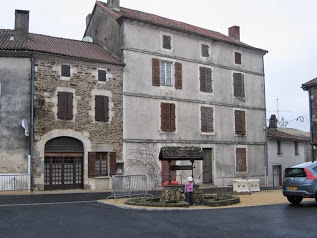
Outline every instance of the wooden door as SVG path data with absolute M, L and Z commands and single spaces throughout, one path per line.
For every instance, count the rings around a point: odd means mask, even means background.
M 213 182 L 212 169 L 212 149 L 210 148 L 204 148 L 203 151 L 204 155 L 203 166 L 203 182 L 206 183 L 211 183 Z
M 281 165 L 274 165 L 273 168 L 273 186 L 281 186 L 282 184 L 282 180 Z

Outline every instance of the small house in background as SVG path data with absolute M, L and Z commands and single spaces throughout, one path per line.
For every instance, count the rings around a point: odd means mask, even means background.
M 298 164 L 311 160 L 311 156 L 310 133 L 291 128 L 277 128 L 277 119 L 275 115 L 271 115 L 269 126 L 267 130 L 268 146 L 268 186 L 281 186 L 284 170 L 286 168 Z

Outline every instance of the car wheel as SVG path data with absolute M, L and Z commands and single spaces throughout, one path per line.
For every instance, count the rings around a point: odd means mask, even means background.
M 303 199 L 303 197 L 299 196 L 287 196 L 288 201 L 291 203 L 296 205 L 300 203 Z

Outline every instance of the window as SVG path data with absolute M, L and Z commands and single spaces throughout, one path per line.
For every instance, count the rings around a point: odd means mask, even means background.
M 172 86 L 172 63 L 170 62 L 165 61 L 161 61 L 160 64 L 160 85 L 163 86 Z
M 88 178 L 92 178 L 100 176 L 108 176 L 108 171 L 110 176 L 116 174 L 117 169 L 116 168 L 116 153 L 114 152 L 106 153 L 108 152 L 89 152 L 88 155 Z M 108 154 L 109 156 L 109 169 L 108 166 Z
M 246 172 L 247 170 L 246 152 L 246 148 L 236 148 L 236 171 L 239 172 Z
M 211 68 L 201 67 L 199 67 L 200 79 L 200 91 L 203 92 L 207 92 L 211 93 L 213 92 L 212 85 L 212 73 Z
M 282 155 L 282 152 L 281 141 L 278 140 L 277 143 L 277 153 L 278 155 Z
M 107 80 L 107 72 L 104 70 L 98 70 L 98 81 L 106 82 Z
M 245 97 L 244 80 L 244 75 L 241 73 L 233 73 L 233 79 L 234 83 L 233 81 L 234 89 L 234 96 L 237 97 L 243 98 Z
M 295 153 L 295 155 L 299 155 L 298 147 L 298 143 L 296 140 L 294 143 Z
M 61 119 L 68 120 L 72 120 L 73 118 L 73 93 L 67 92 L 58 92 L 58 118 Z
M 175 104 L 165 103 L 161 103 L 161 130 L 164 131 L 175 131 L 176 129 L 176 123 L 175 118 L 176 120 L 175 108 Z
M 173 63 L 171 62 L 166 61 L 162 61 L 158 59 L 153 58 L 152 61 L 152 85 L 155 86 L 165 86 L 172 87 L 175 80 L 175 88 L 178 89 L 182 89 L 182 64 L 178 62 L 175 62 L 174 67 L 175 74 L 173 79 L 172 68 Z
M 103 96 L 97 95 L 95 97 L 95 121 L 106 122 L 110 121 L 109 120 L 109 99 L 107 96 Z
M 162 44 L 163 43 L 162 47 L 164 48 L 162 49 L 168 49 L 170 50 L 172 48 L 171 43 L 171 36 L 167 35 L 163 35 L 163 40 Z
M 245 117 L 245 111 L 235 110 L 235 134 L 240 135 L 244 135 L 246 134 Z
M 235 52 L 235 64 L 240 64 L 241 66 L 242 62 L 242 54 L 238 52 Z
M 201 107 L 201 132 L 214 132 L 213 123 L 213 108 L 211 107 Z
M 204 57 L 209 57 L 209 46 L 205 44 L 201 44 L 201 56 Z
M 70 72 L 70 66 L 68 65 L 61 65 L 61 76 L 66 77 L 70 77 L 71 73 Z

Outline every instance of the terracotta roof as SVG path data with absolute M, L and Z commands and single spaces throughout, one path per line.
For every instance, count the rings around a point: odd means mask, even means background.
M 37 34 L 29 33 L 28 40 L 23 41 L 11 40 L 9 38 L 14 36 L 14 30 L 0 29 L 0 50 L 17 51 L 23 52 L 27 51 L 34 52 L 46 53 L 63 56 L 67 56 L 85 59 L 104 62 L 114 64 L 122 64 L 122 63 L 110 56 L 102 47 L 95 43 L 69 39 L 55 37 Z
M 317 78 L 313 79 L 303 84 L 302 85 L 303 90 L 307 90 L 309 88 L 313 86 L 317 86 Z
M 267 53 L 267 51 L 262 49 L 256 48 L 229 37 L 221 33 L 192 25 L 183 22 L 170 19 L 166 18 L 156 15 L 139 11 L 126 8 L 120 6 L 120 11 L 115 10 L 108 7 L 106 3 L 97 0 L 97 5 L 101 7 L 118 20 L 124 18 L 136 20 L 164 27 L 189 33 L 198 35 L 206 38 L 210 38 L 214 40 L 218 40 L 224 42 L 256 50 L 262 51 L 263 53 Z
M 306 142 L 310 141 L 310 133 L 306 132 L 291 128 L 268 128 L 267 133 L 268 139 L 273 140 L 281 140 L 300 141 L 306 141 Z
M 204 158 L 203 152 L 202 151 L 200 147 L 162 147 L 160 151 L 159 158 L 159 160 L 203 160 Z

